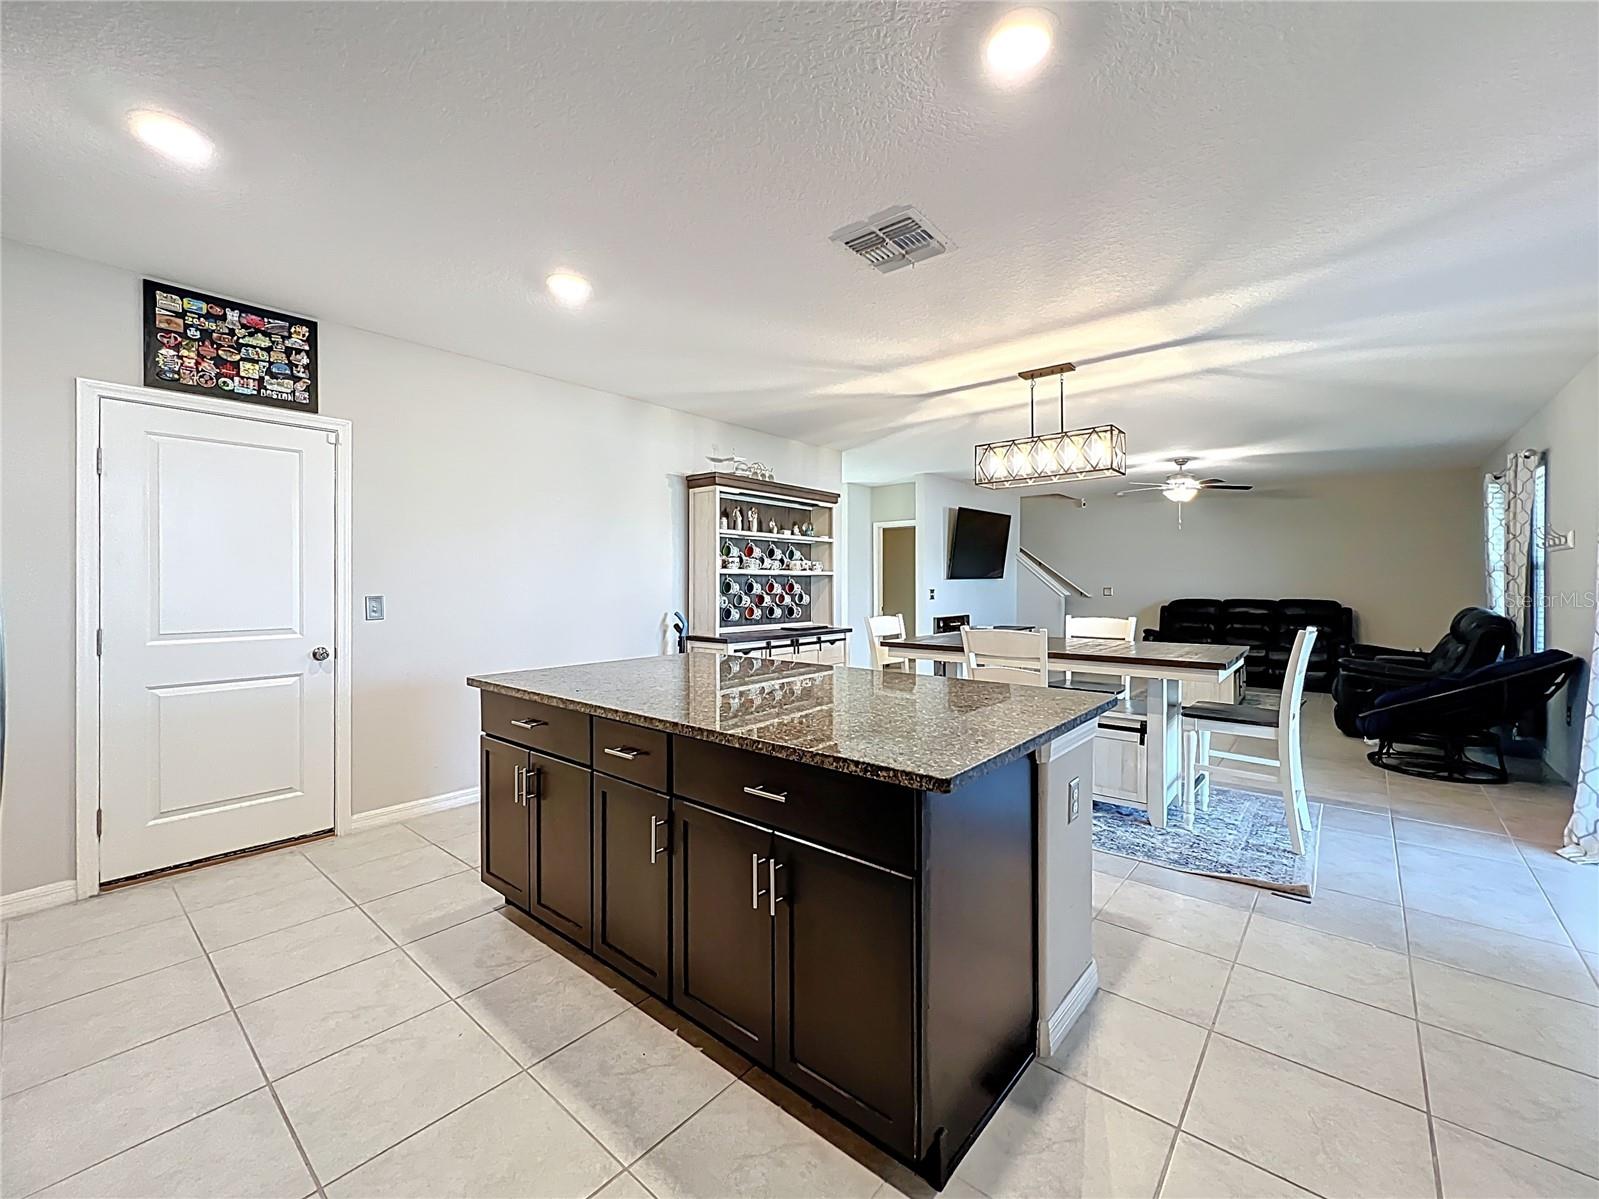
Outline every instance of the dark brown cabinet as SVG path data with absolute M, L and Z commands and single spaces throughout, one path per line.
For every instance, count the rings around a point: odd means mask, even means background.
M 671 873 L 669 801 L 665 795 L 596 772 L 593 783 L 593 950 L 596 955 L 663 999 L 669 995 L 669 904 Z
M 591 770 L 537 752 L 528 753 L 527 798 L 529 858 L 527 910 L 585 947 L 591 946 L 592 863 L 591 832 Z
M 776 834 L 773 852 L 775 1027 L 773 1067 L 780 1076 L 886 1144 L 908 1154 L 915 1150 L 916 887 L 912 878 Z
M 903 1154 L 915 1153 L 916 886 L 912 878 L 680 800 L 676 804 L 675 1004 L 764 1065 Z
M 769 1064 L 772 1059 L 772 932 L 767 893 L 771 832 L 679 799 L 673 803 L 674 902 L 673 907 L 674 1004 L 756 1061 Z
M 529 810 L 526 804 L 526 779 L 529 751 L 483 735 L 480 739 L 480 788 L 482 820 L 480 857 L 482 882 L 499 891 L 517 906 L 527 907 L 529 897 Z
M 1034 762 L 1022 757 L 985 771 L 949 792 L 920 791 L 772 753 L 649 729 L 544 702 L 489 693 L 484 695 L 481 748 L 482 878 L 513 903 L 650 991 L 941 1185 L 1032 1058 L 1037 1037 Z

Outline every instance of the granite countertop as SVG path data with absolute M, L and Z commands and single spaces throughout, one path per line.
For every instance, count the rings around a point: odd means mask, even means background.
M 691 653 L 468 677 L 468 686 L 703 739 L 919 789 L 949 792 L 976 776 L 1023 755 L 1108 710 L 1116 701 L 1104 694 L 731 655 Z

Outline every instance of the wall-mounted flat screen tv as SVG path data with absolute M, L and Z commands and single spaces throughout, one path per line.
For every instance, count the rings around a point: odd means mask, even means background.
M 1011 518 L 1009 514 L 959 507 L 955 511 L 950 547 L 947 577 L 953 579 L 998 579 L 1004 576 Z

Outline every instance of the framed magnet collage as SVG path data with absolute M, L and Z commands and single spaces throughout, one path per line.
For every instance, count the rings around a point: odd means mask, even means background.
M 318 412 L 316 321 L 147 279 L 143 281 L 144 383 L 149 386 L 312 412 Z

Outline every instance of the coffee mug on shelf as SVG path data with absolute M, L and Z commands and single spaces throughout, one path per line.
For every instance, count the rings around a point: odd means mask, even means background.
M 750 603 L 745 605 L 742 611 L 744 620 L 755 620 L 760 614 L 761 610 L 756 604 Z
M 721 619 L 723 623 L 735 623 L 739 618 L 739 610 L 730 604 L 721 606 Z
M 781 607 L 775 603 L 765 604 L 764 613 L 765 618 L 769 620 L 777 620 L 781 615 Z
M 743 590 L 745 594 L 753 596 L 759 593 L 761 589 L 760 581 L 752 578 L 746 578 L 743 584 Z

